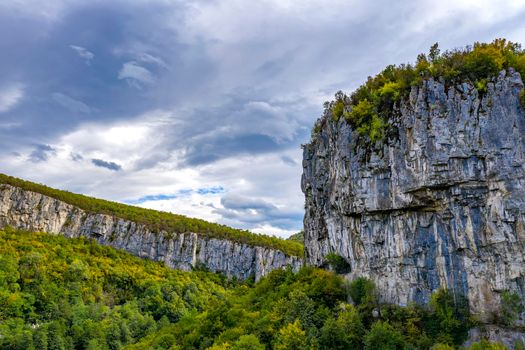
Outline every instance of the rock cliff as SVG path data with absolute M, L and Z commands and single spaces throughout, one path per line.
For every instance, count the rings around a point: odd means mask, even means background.
M 253 276 L 257 280 L 272 270 L 289 266 L 297 271 L 302 265 L 302 258 L 286 255 L 281 251 L 264 247 L 254 246 L 227 240 L 211 238 L 197 233 L 171 234 L 167 232 L 153 232 L 143 225 L 108 215 L 90 213 L 71 205 L 41 194 L 4 184 L 0 184 L 0 227 L 10 226 L 16 228 L 33 231 L 40 231 L 59 234 L 69 237 L 81 237 L 92 238 L 102 244 L 125 250 L 137 256 L 163 262 L 170 267 L 185 270 L 190 270 L 195 267 L 203 267 L 215 272 L 223 273 L 228 276 L 243 279 Z
M 328 113 L 320 120 L 320 130 L 304 148 L 302 188 L 306 198 L 305 233 L 306 262 L 319 266 L 326 264 L 324 256 L 333 252 L 345 258 L 352 268 L 349 277 L 366 276 L 374 280 L 384 301 L 405 305 L 411 301 L 426 303 L 434 290 L 444 287 L 468 298 L 471 311 L 488 323 L 499 310 L 501 292 L 508 291 L 525 296 L 525 116 L 519 97 L 523 84 L 519 74 L 510 69 L 488 83 L 486 92 L 482 96 L 470 82 L 448 87 L 443 82 L 430 79 L 411 89 L 410 96 L 396 106 L 390 123 L 397 135 L 377 143 L 373 147 L 364 145 L 358 135 L 344 119 L 334 122 Z

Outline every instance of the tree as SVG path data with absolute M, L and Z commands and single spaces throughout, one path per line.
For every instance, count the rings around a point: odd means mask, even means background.
M 358 312 L 353 305 L 344 304 L 340 307 L 342 308 L 337 319 L 329 318 L 323 326 L 320 332 L 319 343 L 321 349 L 333 349 L 335 350 L 354 349 L 363 348 L 362 340 L 365 330 Z
M 524 309 L 521 298 L 517 293 L 511 293 L 508 291 L 504 291 L 501 295 L 501 319 L 504 324 L 508 326 L 513 325 L 517 319 L 519 315 Z
M 431 296 L 430 306 L 432 311 L 432 316 L 430 322 L 430 328 L 433 329 L 434 337 L 443 343 L 448 343 L 461 344 L 466 338 L 469 327 L 468 311 L 468 307 L 465 299 L 460 296 L 455 296 L 447 289 L 440 289 Z
M 251 335 L 244 335 L 239 338 L 232 346 L 229 350 L 263 350 L 266 348 L 259 341 L 259 340 L 255 335 L 249 334 Z
M 354 280 L 350 283 L 349 293 L 352 299 L 356 305 L 364 304 L 369 303 L 375 303 L 377 300 L 375 284 L 369 279 L 365 277 L 359 277 Z
M 290 323 L 281 328 L 274 347 L 275 350 L 306 350 L 308 349 L 306 336 L 305 332 L 301 328 L 299 320 L 294 322 L 295 323 Z
M 392 326 L 387 323 L 382 321 L 378 321 L 373 325 L 371 329 L 367 334 L 364 339 L 365 346 L 364 349 L 367 350 L 402 350 L 405 346 L 405 342 L 401 333 L 393 328 Z

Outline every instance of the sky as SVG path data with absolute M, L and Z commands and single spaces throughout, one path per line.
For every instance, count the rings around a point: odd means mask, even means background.
M 182 214 L 257 232 L 285 237 L 302 229 L 304 198 L 300 188 L 302 165 L 301 144 L 308 143 L 314 121 L 321 116 L 323 103 L 339 90 L 350 92 L 387 65 L 414 61 L 418 53 L 425 52 L 437 41 L 442 51 L 500 37 L 525 44 L 525 1 L 447 0 L 392 1 L 224 0 L 189 1 L 5 0 L 0 5 L 0 172 L 62 189 L 115 201 Z

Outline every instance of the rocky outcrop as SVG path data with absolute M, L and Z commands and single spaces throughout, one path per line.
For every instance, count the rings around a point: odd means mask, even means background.
M 320 266 L 325 264 L 325 255 L 333 251 L 345 258 L 352 268 L 349 277 L 366 276 L 374 280 L 384 300 L 404 305 L 411 301 L 426 303 L 434 290 L 443 287 L 468 298 L 471 311 L 487 323 L 499 311 L 501 292 L 508 291 L 525 296 L 525 117 L 519 98 L 523 83 L 518 73 L 508 70 L 490 82 L 483 96 L 469 83 L 448 87 L 442 82 L 431 79 L 412 89 L 408 98 L 393 110 L 391 125 L 398 135 L 371 146 L 364 145 L 358 135 L 344 119 L 334 122 L 328 113 L 322 118 L 320 130 L 304 148 L 302 188 L 306 198 L 305 233 L 306 258 L 308 263 Z
M 506 329 L 496 326 L 490 325 L 486 325 L 481 327 L 477 327 L 470 330 L 468 340 L 464 345 L 466 347 L 471 346 L 473 342 L 478 342 L 484 339 L 496 343 L 496 342 L 500 343 L 504 345 L 509 349 L 521 349 L 524 347 L 517 347 L 520 345 L 525 345 L 525 333 L 518 331 Z
M 101 244 L 110 246 L 127 251 L 137 256 L 163 262 L 168 266 L 176 269 L 189 270 L 196 267 L 205 267 L 211 271 L 223 273 L 228 276 L 243 279 L 253 276 L 257 280 L 272 270 L 289 266 L 297 271 L 302 265 L 302 258 L 286 255 L 281 251 L 259 246 L 253 246 L 222 239 L 217 239 L 191 232 L 180 234 L 164 232 L 153 232 L 143 225 L 109 215 L 89 213 L 76 207 L 47 196 L 0 183 L 0 227 L 10 226 L 18 229 L 47 232 L 72 237 L 81 237 L 92 238 Z

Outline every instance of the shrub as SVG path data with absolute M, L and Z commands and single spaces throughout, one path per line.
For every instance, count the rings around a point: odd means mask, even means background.
M 464 70 L 467 76 L 474 80 L 481 79 L 489 77 L 496 76 L 503 67 L 505 60 L 501 49 L 500 49 L 493 44 L 475 43 L 474 48 L 471 53 L 466 56 Z
M 350 272 L 351 268 L 349 263 L 341 256 L 335 253 L 330 253 L 325 256 L 326 260 L 330 266 L 336 273 L 340 274 L 344 274 Z
M 358 305 L 369 303 L 374 303 L 377 301 L 376 290 L 375 284 L 369 279 L 364 277 L 360 277 L 353 280 L 350 284 L 349 289 L 349 293 L 353 301 Z
M 455 350 L 455 348 L 454 347 L 447 344 L 445 344 L 439 343 L 434 345 L 429 349 L 432 350 Z
M 521 312 L 523 312 L 523 306 L 521 298 L 517 293 L 511 293 L 508 291 L 504 291 L 501 295 L 501 319 L 502 323 L 509 326 L 514 324 L 518 317 Z
M 336 123 L 340 118 L 343 115 L 345 107 L 344 101 L 340 100 L 337 100 L 332 108 L 332 118 Z
M 482 340 L 479 342 L 474 343 L 470 346 L 465 350 L 507 350 L 507 347 L 500 343 L 492 343 L 486 340 Z
M 251 334 L 249 335 L 244 335 L 239 338 L 232 346 L 229 350 L 263 350 L 266 348 L 259 341 L 259 339 L 255 336 Z
M 401 350 L 405 348 L 405 342 L 401 333 L 395 329 L 387 323 L 382 321 L 377 321 L 372 327 L 364 339 L 364 350 Z
M 525 108 L 525 89 L 522 89 L 519 96 L 520 96 L 520 101 L 523 108 Z
M 295 321 L 294 323 L 290 323 L 281 328 L 274 348 L 276 350 L 308 350 L 306 334 L 301 328 L 299 321 Z
M 448 289 L 440 289 L 432 295 L 430 302 L 430 307 L 432 311 L 432 316 L 429 321 L 429 326 L 434 337 L 443 343 L 461 344 L 466 338 L 470 324 L 468 316 L 468 306 L 465 299 L 459 296 L 454 296 Z

